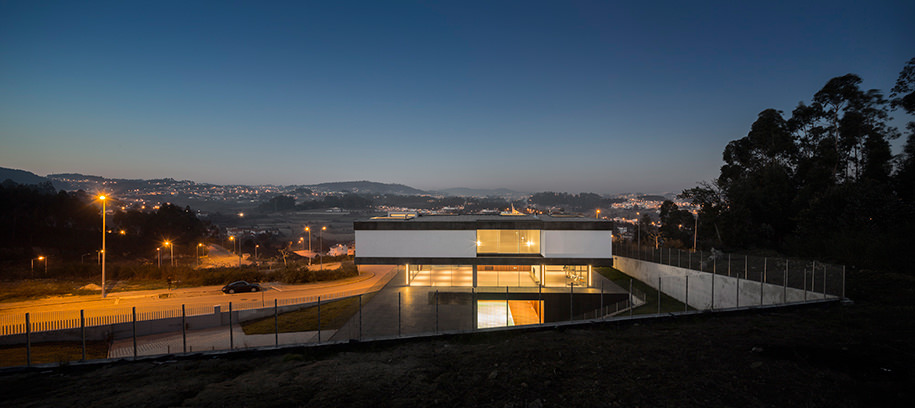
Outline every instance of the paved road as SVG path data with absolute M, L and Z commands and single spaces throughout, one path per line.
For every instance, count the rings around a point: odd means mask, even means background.
M 99 295 L 54 297 L 38 300 L 16 302 L 0 303 L 0 314 L 8 314 L 73 311 L 86 310 L 87 314 L 98 315 L 106 310 L 122 312 L 135 306 L 138 311 L 146 311 L 179 308 L 183 304 L 190 306 L 202 306 L 227 305 L 230 301 L 236 304 L 259 301 L 265 304 L 272 304 L 274 299 L 285 300 L 313 296 L 328 296 L 344 292 L 356 294 L 366 292 L 390 274 L 396 273 L 396 268 L 389 266 L 360 266 L 360 273 L 358 277 L 329 282 L 295 285 L 288 285 L 277 283 L 268 283 L 263 285 L 266 290 L 256 293 L 223 294 L 220 290 L 222 286 L 209 286 L 169 290 L 165 289 L 113 293 L 102 299 Z

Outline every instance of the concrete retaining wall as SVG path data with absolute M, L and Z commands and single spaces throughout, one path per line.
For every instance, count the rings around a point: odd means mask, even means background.
M 661 292 L 698 310 L 789 303 L 835 298 L 834 296 L 768 283 L 762 284 L 758 282 L 677 267 L 617 256 L 613 258 L 615 268 L 628 275 L 645 283 L 655 289 L 660 285 Z

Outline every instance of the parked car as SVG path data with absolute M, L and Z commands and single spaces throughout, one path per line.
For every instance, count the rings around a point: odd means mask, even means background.
M 257 292 L 263 289 L 256 283 L 249 283 L 245 281 L 235 281 L 237 282 L 230 283 L 226 285 L 221 289 L 224 293 L 231 294 L 241 292 Z

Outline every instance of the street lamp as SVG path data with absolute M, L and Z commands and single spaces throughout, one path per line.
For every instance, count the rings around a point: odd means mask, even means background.
M 310 227 L 306 226 L 305 229 L 306 232 L 308 232 L 308 244 L 309 242 L 308 250 L 311 251 L 312 249 L 311 240 L 311 236 Z
M 106 235 L 106 196 L 100 194 L 99 199 L 102 204 L 102 249 L 100 253 L 101 261 L 102 282 L 101 289 L 101 294 L 103 298 L 106 297 L 105 284 L 105 263 Z
M 693 252 L 696 252 L 697 233 L 698 231 L 698 210 L 694 211 L 695 218 L 694 237 L 694 243 Z
M 161 248 L 159 247 L 156 248 L 157 254 L 157 266 L 160 270 L 161 268 L 161 254 L 160 252 Z
M 319 252 L 323 251 L 323 232 L 326 230 L 326 226 L 322 226 L 322 228 L 319 235 L 320 235 L 320 239 Z M 323 270 L 323 253 L 320 254 L 320 259 L 321 265 L 320 269 Z
M 39 257 L 31 259 L 31 266 L 30 268 L 32 276 L 34 277 L 34 261 L 36 260 L 40 261 L 44 260 L 45 262 L 45 275 L 47 275 L 47 259 L 43 256 L 39 256 Z
M 596 212 L 596 218 L 599 219 L 600 209 L 597 209 Z
M 257 265 L 258 253 L 259 244 L 256 244 L 255 247 L 255 254 L 254 259 L 255 265 Z
M 200 250 L 203 245 L 202 243 L 198 243 L 197 248 L 196 254 L 197 256 L 197 265 L 200 266 Z
M 170 251 L 170 256 L 171 260 L 170 264 L 173 268 L 175 266 L 174 263 L 173 249 L 174 245 L 169 241 L 165 241 L 163 245 L 169 247 Z

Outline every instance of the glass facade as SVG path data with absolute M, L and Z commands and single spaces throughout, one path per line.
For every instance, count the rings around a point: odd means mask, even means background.
M 469 265 L 419 265 L 409 264 L 408 268 L 409 286 L 439 286 L 462 287 L 471 287 L 473 284 L 473 268 Z
M 539 283 L 539 266 L 521 265 L 479 265 L 477 268 L 477 286 L 482 287 L 537 287 Z
M 501 327 L 523 325 L 538 324 L 543 322 L 542 317 L 543 302 L 530 300 L 481 300 L 477 302 L 477 327 L 482 328 Z
M 479 229 L 477 232 L 477 254 L 540 254 L 540 230 L 505 230 Z
M 543 285 L 547 287 L 567 287 L 571 284 L 575 286 L 589 286 L 588 275 L 589 267 L 586 265 L 545 265 L 543 275 Z

